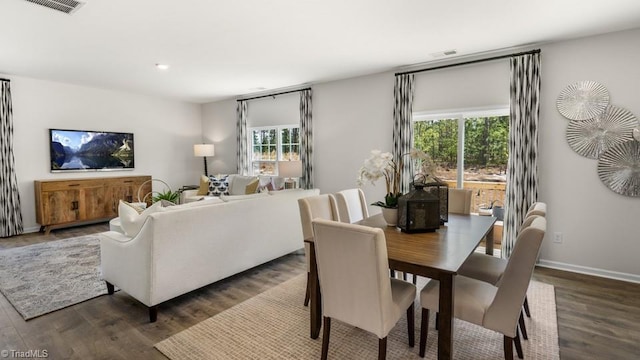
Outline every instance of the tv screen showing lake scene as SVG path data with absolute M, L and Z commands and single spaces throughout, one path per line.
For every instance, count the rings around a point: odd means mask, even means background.
M 134 148 L 133 133 L 127 133 L 111 132 L 50 129 L 50 144 L 51 172 L 72 171 L 100 171 L 134 169 Z

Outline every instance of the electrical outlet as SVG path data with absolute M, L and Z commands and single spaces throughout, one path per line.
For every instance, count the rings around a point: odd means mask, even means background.
M 554 243 L 558 243 L 559 244 L 563 243 L 563 234 L 560 232 L 555 232 L 554 234 L 553 241 Z

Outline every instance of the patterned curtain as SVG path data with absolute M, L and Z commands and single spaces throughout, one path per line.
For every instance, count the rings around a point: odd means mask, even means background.
M 247 141 L 247 121 L 248 105 L 247 101 L 242 100 L 237 102 L 237 132 L 237 173 L 241 175 L 245 175 L 249 174 L 249 155 Z
M 23 231 L 23 223 L 22 219 L 20 198 L 15 171 L 15 162 L 13 150 L 13 131 L 12 104 L 10 88 L 10 82 L 5 80 L 0 80 L 0 150 L 2 153 L 0 160 L 0 203 L 2 207 L 2 211 L 0 221 L 0 237 L 7 237 L 21 234 Z
M 311 89 L 307 89 L 300 92 L 300 140 L 301 144 L 300 149 L 300 156 L 302 164 L 302 176 L 300 179 L 300 188 L 309 189 L 313 188 L 313 148 L 312 115 L 312 93 Z
M 537 200 L 538 179 L 537 174 L 537 157 L 540 79 L 540 53 L 511 57 L 510 62 L 511 83 L 510 90 L 509 158 L 508 163 L 504 226 L 502 245 L 502 256 L 506 258 L 510 256 L 513 249 L 520 226 L 524 218 L 525 213 L 531 204 Z
M 394 118 L 393 141 L 394 145 L 393 152 L 393 158 L 397 165 L 402 163 L 400 188 L 399 189 L 402 194 L 407 193 L 410 189 L 410 184 L 413 178 L 412 161 L 403 161 L 403 155 L 408 153 L 411 149 L 413 138 L 412 115 L 412 109 L 414 93 L 414 74 L 403 74 L 395 76 L 394 98 L 395 102 L 394 107 Z

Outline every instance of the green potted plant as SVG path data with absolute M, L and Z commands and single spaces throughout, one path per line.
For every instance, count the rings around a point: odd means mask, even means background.
M 152 198 L 152 202 L 154 203 L 163 200 L 169 201 L 175 204 L 177 203 L 179 198 L 180 194 L 178 191 L 174 192 L 169 189 L 168 189 L 163 192 L 158 192 L 153 194 L 155 194 Z

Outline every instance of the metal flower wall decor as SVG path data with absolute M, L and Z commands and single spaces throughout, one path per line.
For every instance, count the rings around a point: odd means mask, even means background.
M 566 87 L 559 95 L 556 103 L 558 111 L 566 118 L 570 120 L 566 132 L 566 139 L 572 149 L 581 156 L 598 160 L 598 175 L 602 182 L 610 189 L 619 194 L 634 197 L 640 197 L 640 123 L 633 113 L 623 108 L 610 104 L 609 91 L 602 85 L 593 81 L 580 81 Z

